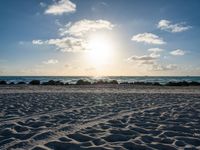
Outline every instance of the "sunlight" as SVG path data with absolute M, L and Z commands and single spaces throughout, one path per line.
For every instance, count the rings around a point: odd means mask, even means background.
M 114 43 L 112 41 L 110 37 L 102 34 L 96 34 L 94 35 L 89 38 L 88 45 L 90 51 L 89 52 L 90 61 L 96 65 L 100 65 L 108 63 L 111 61 L 112 61 L 113 47 Z

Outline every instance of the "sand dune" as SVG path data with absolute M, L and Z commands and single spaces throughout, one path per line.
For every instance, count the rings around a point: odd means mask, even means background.
M 44 150 L 52 149 L 59 150 L 77 150 L 81 149 L 96 150 L 109 150 L 114 149 L 118 150 L 145 149 L 200 149 L 200 88 L 189 89 L 173 87 L 176 91 L 165 87 L 153 88 L 152 87 L 139 89 L 137 88 L 116 87 L 92 87 L 86 86 L 85 88 L 79 87 L 70 87 L 64 88 L 54 87 L 40 87 L 36 86 L 25 88 L 13 87 L 6 86 L 7 91 L 3 85 L 0 89 L 0 149 L 21 149 Z

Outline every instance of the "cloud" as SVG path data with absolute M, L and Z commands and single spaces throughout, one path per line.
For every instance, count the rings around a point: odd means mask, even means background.
M 33 39 L 32 44 L 41 45 L 43 44 L 55 46 L 56 48 L 57 49 L 63 52 L 76 52 L 85 51 L 89 50 L 88 39 L 88 35 L 92 33 L 90 32 L 93 32 L 101 30 L 111 30 L 114 26 L 112 23 L 106 20 L 89 20 L 83 19 L 85 20 L 81 20 L 74 23 L 73 24 L 71 23 L 66 24 L 64 27 L 59 29 L 60 35 L 63 37 L 53 39 L 45 40 L 44 41 L 40 40 L 34 40 Z
M 37 45 L 41 45 L 45 43 L 41 40 L 32 40 L 32 44 Z
M 148 51 L 153 52 L 161 52 L 165 50 L 158 48 L 151 48 L 149 49 L 148 50 Z
M 137 55 L 131 56 L 132 57 L 128 58 L 128 61 L 139 61 L 144 64 L 148 64 L 151 63 L 152 65 L 152 61 L 154 61 L 160 57 L 160 52 L 164 51 L 162 50 L 164 49 L 156 48 L 151 48 L 147 50 L 152 53 L 148 54 L 150 55 L 135 56 Z
M 61 36 L 70 35 L 78 37 L 80 37 L 84 36 L 89 33 L 92 32 L 99 30 L 113 30 L 111 29 L 115 26 L 112 23 L 106 20 L 90 20 L 84 19 L 79 21 L 78 21 L 72 24 L 73 23 L 69 23 L 64 26 L 64 27 L 59 29 L 60 33 Z
M 157 28 L 161 29 L 162 30 L 174 33 L 181 32 L 185 31 L 191 28 L 193 27 L 185 25 L 185 23 L 180 23 L 172 24 L 171 21 L 167 20 L 160 20 L 157 26 Z
M 58 60 L 54 59 L 50 59 L 48 60 L 43 62 L 43 64 L 47 64 L 45 65 L 52 64 L 57 64 L 58 62 Z
M 171 51 L 170 54 L 176 56 L 182 56 L 186 54 L 186 51 L 179 49 L 173 51 Z
M 144 67 L 145 69 L 145 66 L 147 70 L 157 71 L 161 71 L 174 70 L 178 68 L 176 64 L 170 64 L 164 65 L 159 62 L 158 62 L 161 55 L 160 56 L 160 52 L 164 51 L 163 49 L 157 48 L 151 48 L 147 50 L 152 53 L 148 54 L 150 55 L 135 56 L 137 55 L 133 56 L 132 55 L 129 59 L 128 57 L 128 61 L 134 61 L 138 67 Z
M 176 64 L 173 64 L 163 65 L 159 63 L 158 64 L 158 59 L 160 56 L 158 57 L 152 56 L 152 54 L 148 55 L 138 56 L 132 56 L 127 60 L 136 62 L 136 66 L 137 64 L 140 68 L 141 66 L 143 67 L 147 67 L 148 70 L 157 71 L 161 71 L 174 70 L 178 68 Z
M 70 37 L 63 37 L 65 38 L 50 39 L 45 41 L 37 40 L 33 40 L 32 43 L 34 44 L 41 45 L 43 44 L 55 46 L 57 49 L 63 52 L 74 52 L 87 50 L 88 46 L 87 41 L 83 39 L 76 38 Z
M 156 57 L 151 54 L 149 55 L 135 56 L 137 55 L 132 56 L 127 59 L 129 62 L 133 61 L 140 65 L 153 65 L 158 58 L 159 57 L 161 56 L 156 56 Z
M 36 45 L 42 45 L 42 44 L 46 45 L 50 45 L 54 46 L 59 50 L 63 52 L 72 52 L 83 51 L 88 49 L 88 45 L 86 40 L 78 38 L 68 37 L 63 37 L 65 38 L 50 39 L 45 41 L 37 40 L 33 40 L 32 43 Z
M 156 59 L 156 58 L 149 55 L 145 55 L 141 56 L 132 56 L 129 58 L 127 59 L 129 60 L 132 61 L 130 60 L 143 61 L 151 61 Z
M 156 58 L 160 57 L 161 56 L 160 53 L 165 50 L 158 48 L 151 48 L 147 50 L 152 53 L 150 55 L 150 56 Z
M 57 3 L 55 0 L 54 4 L 53 4 L 49 6 L 48 7 L 45 11 L 45 14 L 60 15 L 64 14 L 65 13 L 72 13 L 76 11 L 76 4 L 73 3 L 69 0 L 59 0 Z
M 160 53 L 154 52 L 149 55 L 153 58 L 158 58 L 162 55 L 158 54 Z
M 87 50 L 88 45 L 86 40 L 77 38 L 69 37 L 63 37 L 65 38 L 57 39 L 52 39 L 45 41 L 46 44 L 53 45 L 57 47 L 57 49 L 61 50 L 63 52 L 72 52 L 83 51 Z
M 133 36 L 131 40 L 138 42 L 142 42 L 150 44 L 155 44 L 159 45 L 167 43 L 163 41 L 163 39 L 156 35 L 151 33 L 140 33 L 142 34 L 138 34 L 134 36 Z
M 156 64 L 153 64 L 151 69 L 155 71 L 163 71 L 174 70 L 178 68 L 176 64 L 173 64 L 163 65 L 155 63 Z

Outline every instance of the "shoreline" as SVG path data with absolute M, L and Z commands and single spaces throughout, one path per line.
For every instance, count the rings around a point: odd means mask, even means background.
M 84 93 L 86 92 L 95 93 L 142 93 L 190 93 L 196 94 L 200 93 L 200 86 L 166 86 L 146 85 L 137 85 L 111 84 L 103 85 L 69 85 L 65 86 L 61 85 L 0 85 L 0 92 L 1 94 L 6 93 L 42 93 L 46 92 L 67 93 L 73 92 L 74 93 Z
M 114 83 L 114 85 L 118 84 L 123 85 L 136 85 L 153 86 L 200 86 L 200 82 L 196 81 L 187 81 L 183 80 L 179 81 L 169 81 L 165 83 L 162 83 L 158 81 L 141 81 L 127 82 L 129 81 L 124 82 L 120 82 L 117 80 L 112 79 L 110 80 L 105 80 L 101 79 L 94 81 L 93 82 L 85 79 L 80 79 L 75 82 L 76 83 L 65 82 L 58 80 L 51 80 L 47 81 L 35 80 L 35 79 L 28 82 L 23 81 L 13 82 L 4 80 L 0 80 L 0 85 L 61 85 L 65 86 L 72 85 L 111 85 L 109 84 L 113 85 Z

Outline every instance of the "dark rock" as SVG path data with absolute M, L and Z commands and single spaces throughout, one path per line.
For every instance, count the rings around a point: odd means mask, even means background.
M 27 84 L 25 82 L 21 81 L 16 84 L 22 85 L 20 84 Z
M 193 81 L 189 83 L 190 85 L 195 86 L 199 86 L 200 84 L 199 82 L 198 82 Z
M 190 84 L 189 83 L 185 81 L 180 81 L 182 82 L 169 82 L 164 85 L 168 86 L 189 86 Z
M 40 80 L 33 80 L 28 83 L 31 85 L 40 85 Z
M 8 83 L 5 81 L 0 81 L 0 85 L 6 85 Z
M 120 84 L 124 85 L 131 84 L 129 82 L 121 82 Z
M 118 81 L 117 80 L 113 80 L 108 83 L 112 84 L 118 84 Z
M 89 81 L 79 80 L 76 82 L 76 85 L 90 85 L 91 83 Z
M 48 82 L 43 82 L 42 85 L 64 85 L 64 83 L 60 81 L 49 80 Z
M 160 86 L 162 85 L 158 82 L 154 82 L 153 85 Z
M 108 82 L 107 81 L 99 80 L 93 83 L 94 84 L 100 85 L 104 84 L 108 84 Z
M 118 84 L 117 80 L 114 80 L 108 81 L 99 80 L 93 83 L 93 84 L 97 85 L 110 84 Z

